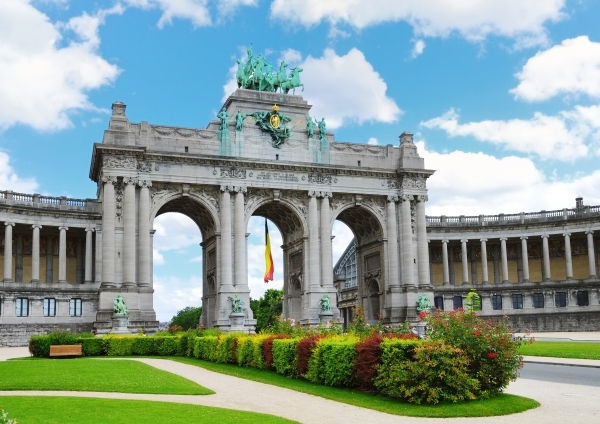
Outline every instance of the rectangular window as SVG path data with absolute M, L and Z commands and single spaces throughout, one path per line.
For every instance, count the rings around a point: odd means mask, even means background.
M 453 309 L 455 310 L 461 308 L 463 308 L 463 301 L 462 296 L 454 296 L 453 299 Z
M 523 309 L 523 295 L 521 294 L 513 294 L 512 297 L 513 309 Z
M 444 307 L 443 296 L 435 296 L 434 298 L 434 302 L 435 308 L 443 311 L 444 309 Z
M 44 298 L 43 301 L 43 316 L 46 317 L 52 317 L 56 316 L 56 303 L 54 298 Z
M 16 316 L 21 317 L 27 317 L 29 312 L 29 299 L 27 298 L 17 298 L 16 301 Z
M 79 298 L 74 298 L 70 299 L 70 316 L 74 317 L 81 316 L 82 314 L 82 300 Z
M 502 308 L 502 296 L 498 294 L 496 294 L 491 296 L 491 301 L 493 310 L 501 310 Z
M 558 307 L 566 307 L 567 305 L 567 303 L 566 292 L 555 292 L 555 306 Z
M 536 292 L 538 293 L 533 293 L 533 307 L 536 308 L 544 308 L 544 294 L 540 292 Z
M 577 291 L 577 305 L 580 306 L 589 306 L 589 298 L 588 291 Z

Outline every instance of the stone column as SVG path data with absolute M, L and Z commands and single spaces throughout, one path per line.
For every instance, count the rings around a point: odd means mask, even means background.
M 138 184 L 140 188 L 139 199 L 139 225 L 138 244 L 139 262 L 138 287 L 151 287 L 152 265 L 151 267 L 152 253 L 150 227 L 150 192 L 149 188 L 152 186 L 152 182 L 148 180 L 139 180 Z
M 501 244 L 501 254 L 502 276 L 502 283 L 508 283 L 508 272 L 507 251 L 506 244 L 507 238 L 500 238 Z
M 46 241 L 46 283 L 53 283 L 54 267 L 54 240 L 52 236 L 47 236 Z
M 415 287 L 414 276 L 414 264 L 412 236 L 411 211 L 410 201 L 412 197 L 411 195 L 402 195 L 401 199 L 402 203 L 401 207 L 402 217 L 402 256 L 403 282 L 405 287 Z
M 418 265 L 419 287 L 431 287 L 429 263 L 429 253 L 426 229 L 425 203 L 428 199 L 426 195 L 418 195 L 416 198 L 417 243 Z
M 528 256 L 527 241 L 528 237 L 526 236 L 521 236 L 522 252 L 522 260 L 523 278 L 523 282 L 529 282 L 530 280 L 529 271 Z
M 332 236 L 330 216 L 329 196 L 330 198 L 332 193 L 322 192 L 321 208 L 320 213 L 320 231 L 321 253 L 321 283 L 322 287 L 333 288 L 333 271 L 332 248 L 331 236 Z
M 5 228 L 4 251 L 4 282 L 13 282 L 12 273 L 12 227 L 16 224 L 12 222 L 5 222 Z
M 31 283 L 39 283 L 40 261 L 40 230 L 42 226 L 38 224 L 31 225 L 33 229 L 32 242 L 32 260 Z
M 448 254 L 448 240 L 443 238 L 442 243 L 442 255 L 443 277 L 443 284 L 445 285 L 450 283 L 449 271 Z
M 123 205 L 123 287 L 136 287 L 136 203 L 135 199 L 136 185 L 138 181 L 134 178 L 127 177 L 123 179 L 124 186 Z
M 85 244 L 85 254 L 84 277 L 84 283 L 92 283 L 92 252 L 92 232 L 95 231 L 91 228 L 85 228 L 86 235 Z
M 68 227 L 63 226 L 59 227 L 59 236 L 59 272 L 58 283 L 66 283 L 66 232 L 68 229 Z
M 231 290 L 233 282 L 232 279 L 232 268 L 233 264 L 232 257 L 232 239 L 231 216 L 231 210 L 230 191 L 231 187 L 225 186 L 221 186 L 222 195 L 220 212 L 221 214 L 221 250 L 220 254 L 221 262 L 221 281 L 220 290 Z M 227 304 L 226 298 L 222 300 L 222 307 Z
M 398 196 L 390 195 L 387 198 L 387 222 L 388 244 L 388 250 L 389 278 L 388 287 L 399 287 L 400 285 L 399 277 L 398 254 L 398 244 L 396 218 L 396 206 L 395 202 L 398 201 Z
M 115 280 L 115 224 L 116 208 L 114 183 L 116 183 L 116 177 L 103 176 L 102 180 L 104 184 L 103 197 L 103 205 L 102 228 L 103 233 L 102 240 L 102 287 L 116 287 Z
M 573 272 L 572 259 L 570 239 L 570 232 L 566 232 L 562 235 L 564 236 L 565 254 L 566 272 L 566 276 L 567 280 L 572 280 L 573 278 Z
M 487 239 L 483 238 L 481 240 L 480 238 L 481 246 L 481 254 L 482 276 L 482 284 L 486 284 L 489 283 L 488 269 L 487 254 L 487 247 L 486 245 Z
M 469 241 L 466 239 L 462 239 L 461 241 L 461 245 L 462 267 L 462 280 L 463 284 L 468 284 L 469 282 L 468 271 L 468 267 L 467 248 L 466 243 Z
M 235 253 L 234 282 L 235 286 L 242 287 L 247 287 L 247 278 L 246 235 L 244 201 L 244 194 L 247 188 L 239 187 L 235 196 L 234 211 L 234 247 Z
M 103 247 L 102 240 L 102 232 L 101 228 L 96 228 L 95 233 L 96 233 L 95 242 L 95 278 L 94 282 L 99 284 L 102 280 L 102 245 Z
M 543 257 L 543 281 L 550 281 L 551 279 L 550 259 L 549 254 L 548 235 L 542 235 Z
M 590 277 L 588 278 L 597 278 L 596 271 L 595 258 L 595 254 L 593 234 L 593 230 L 589 229 L 591 230 L 586 231 L 587 236 L 588 254 L 589 267 Z
M 320 286 L 320 268 L 319 231 L 317 197 L 317 192 L 311 191 L 308 194 L 309 198 L 308 215 L 309 237 L 309 287 L 314 288 Z

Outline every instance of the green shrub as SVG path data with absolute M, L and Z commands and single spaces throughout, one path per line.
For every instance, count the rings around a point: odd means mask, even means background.
M 82 345 L 83 356 L 100 356 L 105 355 L 105 342 L 103 338 L 78 338 L 77 343 Z
M 71 345 L 78 344 L 78 337 L 75 333 L 58 330 L 55 330 L 46 335 L 38 335 L 30 337 L 29 346 L 29 350 L 32 355 L 36 357 L 49 357 L 50 349 L 50 345 Z
M 319 344 L 320 379 L 323 384 L 330 386 L 344 387 L 351 386 L 355 383 L 356 379 L 354 364 L 357 353 L 356 349 L 358 342 L 358 338 L 349 336 L 351 337 L 336 337 L 324 339 Z
M 201 359 L 216 362 L 216 351 L 218 343 L 218 336 L 207 336 L 205 337 L 196 337 L 194 341 L 194 357 Z
M 253 341 L 253 336 L 242 336 L 237 339 L 237 361 L 240 366 L 252 366 L 253 352 L 254 348 Z
M 237 338 L 240 337 L 240 333 L 229 333 L 220 337 L 217 345 L 216 352 L 216 362 L 223 363 L 237 363 L 237 358 L 235 352 L 237 345 Z
M 251 338 L 252 342 L 252 358 L 251 367 L 259 369 L 266 369 L 266 361 L 265 361 L 263 345 L 264 341 L 270 337 L 270 335 L 267 334 L 263 335 L 256 335 Z
M 323 372 L 324 366 L 321 353 L 322 353 L 321 348 L 323 343 L 325 339 L 321 338 L 314 344 L 310 352 L 308 360 L 308 364 L 307 371 L 302 377 L 316 384 L 323 384 Z
M 136 337 L 128 336 L 111 336 L 109 335 L 104 338 L 106 342 L 106 354 L 109 356 L 133 356 L 133 346 L 136 340 Z
M 163 356 L 174 356 L 178 354 L 178 337 L 170 337 L 153 337 L 155 341 L 156 351 L 158 355 Z
M 156 338 L 152 337 L 147 337 L 141 336 L 139 337 L 135 337 L 134 341 L 132 345 L 131 351 L 133 355 L 148 356 L 155 355 L 157 354 L 156 345 Z
M 420 404 L 424 402 L 431 404 L 436 404 L 440 402 L 455 402 L 476 399 L 476 392 L 479 386 L 477 379 L 469 375 L 469 359 L 466 353 L 461 349 L 450 346 L 441 341 L 428 340 L 413 349 L 414 360 L 405 357 L 392 362 L 389 358 L 383 359 L 375 379 L 375 387 L 383 394 L 395 398 L 403 399 L 409 402 Z
M 276 339 L 272 341 L 272 363 L 277 373 L 285 376 L 294 378 L 297 377 L 297 356 L 296 345 L 299 339 Z

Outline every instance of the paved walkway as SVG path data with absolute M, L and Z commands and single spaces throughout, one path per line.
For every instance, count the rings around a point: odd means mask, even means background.
M 391 423 L 436 423 L 440 422 L 459 423 L 489 423 L 494 424 L 524 422 L 531 424 L 541 423 L 545 424 L 571 422 L 596 422 L 600 420 L 600 387 L 583 386 L 519 379 L 510 385 L 507 392 L 536 399 L 543 406 L 520 414 L 501 417 L 442 419 L 419 419 L 411 417 L 396 416 L 340 403 L 290 390 L 212 372 L 202 368 L 164 359 L 136 359 L 136 360 L 187 378 L 215 391 L 215 395 L 197 396 L 169 395 L 152 395 L 90 392 L 12 391 L 0 392 L 0 396 L 23 395 L 48 396 L 99 397 L 105 398 L 164 401 L 211 406 L 266 413 L 291 419 L 304 423 L 344 423 L 353 422 L 386 424 Z M 16 357 L 28 356 L 27 348 L 0 348 L 0 360 Z M 594 365 L 599 361 L 586 361 L 581 364 Z M 561 363 L 564 359 L 550 358 L 556 363 Z

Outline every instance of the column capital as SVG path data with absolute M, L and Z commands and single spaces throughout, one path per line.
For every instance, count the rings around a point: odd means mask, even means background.
M 240 193 L 245 194 L 247 193 L 247 189 L 246 187 L 238 186 L 234 186 L 230 188 L 230 192 Z
M 564 237 L 570 237 L 571 233 L 572 232 L 566 231 L 562 234 Z
M 423 203 L 428 201 L 428 196 L 426 195 L 416 195 L 415 198 L 417 202 L 423 202 Z
M 461 239 L 461 241 L 460 239 L 461 243 L 466 243 L 470 240 L 466 239 Z
M 509 239 L 506 237 L 500 237 L 500 240 L 502 241 L 506 241 Z
M 315 198 L 319 197 L 319 194 L 320 192 L 312 190 L 310 190 L 307 192 L 307 196 L 310 197 L 315 197 Z
M 448 243 L 449 241 L 449 239 L 442 239 L 441 242 L 444 243 Z
M 5 222 L 4 225 L 7 226 L 15 226 L 15 223 L 13 222 Z
M 593 231 L 595 230 L 589 229 L 585 231 L 585 234 L 592 234 L 595 232 Z
M 85 228 L 85 232 L 87 233 L 88 232 L 94 232 L 95 230 L 94 228 L 88 227 L 89 228 Z
M 480 242 L 486 242 L 489 240 L 486 238 L 482 238 L 481 237 Z
M 117 177 L 114 176 L 102 175 L 101 180 L 103 183 L 108 184 L 113 184 L 113 185 L 117 183 Z
M 415 197 L 412 195 L 407 194 L 403 194 L 400 196 L 400 200 L 403 202 L 410 202 Z
M 57 228 L 62 231 L 63 230 L 67 231 L 68 229 L 69 231 L 69 228 L 65 226 L 61 226 Z
M 220 191 L 224 193 L 234 192 L 233 191 L 233 186 L 222 185 L 221 187 L 220 185 Z
M 528 236 L 520 236 L 520 239 L 523 240 L 527 240 L 528 238 Z
M 543 234 L 540 236 L 542 239 L 547 238 L 550 236 L 548 234 Z
M 387 202 L 398 202 L 399 198 L 399 196 L 397 195 L 388 195 L 387 198 Z
M 332 198 L 332 193 L 327 191 L 320 191 L 318 192 L 317 193 L 317 197 L 324 198 Z
M 33 223 L 32 228 L 36 229 L 35 228 L 41 229 L 42 227 L 42 225 L 40 224 L 34 224 Z
M 137 185 L 138 183 L 138 179 L 134 177 L 124 177 L 123 180 L 123 184 L 128 185 Z
M 152 187 L 152 181 L 150 180 L 142 179 L 138 179 L 138 185 L 141 187 L 145 187 L 149 188 Z

